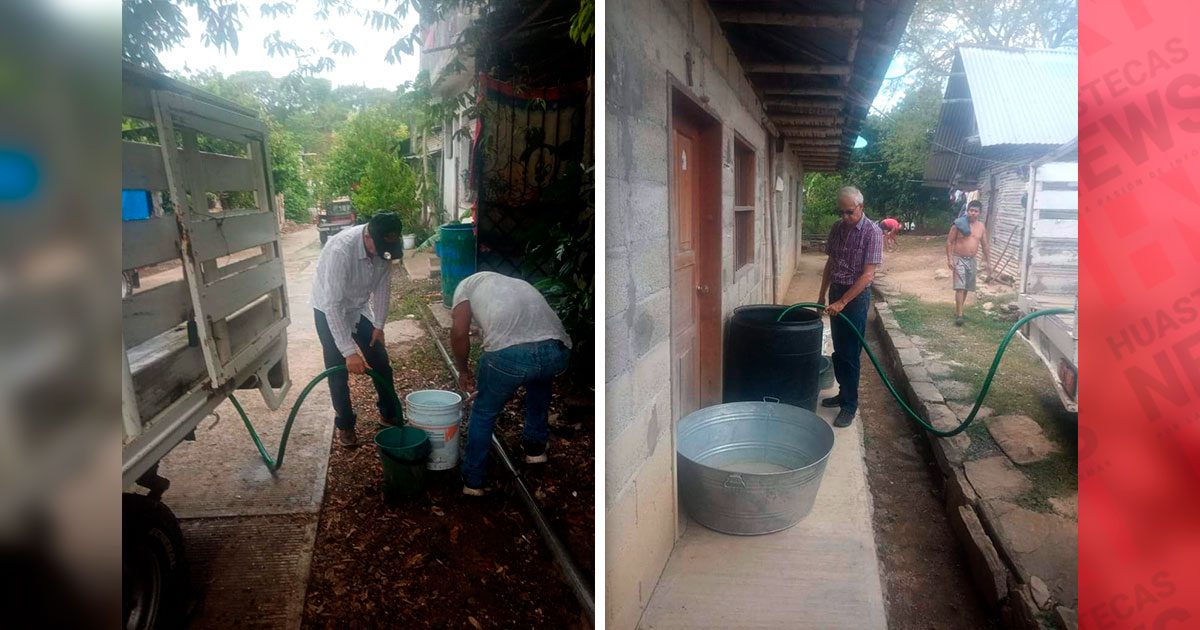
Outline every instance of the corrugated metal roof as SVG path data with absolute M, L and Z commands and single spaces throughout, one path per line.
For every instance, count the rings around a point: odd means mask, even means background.
M 1005 49 L 963 46 L 957 51 L 962 60 L 982 147 L 1003 144 L 1042 144 L 1057 145 L 1071 141 L 1078 133 L 1078 102 L 1077 55 L 1076 51 L 1033 49 Z

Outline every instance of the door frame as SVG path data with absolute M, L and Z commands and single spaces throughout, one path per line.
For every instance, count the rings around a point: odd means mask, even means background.
M 699 188 L 696 209 L 696 276 L 698 284 L 708 287 L 708 292 L 697 294 L 696 315 L 696 332 L 700 379 L 699 387 L 701 408 L 721 402 L 723 337 L 722 330 L 722 229 L 723 223 L 722 188 L 723 125 L 719 116 L 675 77 L 668 72 L 667 90 L 668 114 L 667 127 L 669 163 L 673 163 L 673 136 L 676 117 L 686 117 L 699 132 L 695 151 L 701 158 L 696 161 L 701 168 L 697 173 Z M 676 217 L 673 192 L 675 185 L 673 168 L 668 168 L 669 247 L 673 247 L 677 237 Z M 672 421 L 677 421 L 678 376 L 676 366 L 672 365 Z M 668 333 L 673 342 L 674 328 Z

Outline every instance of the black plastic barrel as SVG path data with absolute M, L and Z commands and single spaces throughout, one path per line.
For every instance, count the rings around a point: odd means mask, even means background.
M 735 309 L 729 325 L 724 356 L 723 402 L 775 401 L 815 411 L 819 388 L 820 366 L 823 325 L 819 313 L 811 309 L 797 308 L 790 312 L 782 322 L 775 321 L 787 307 L 778 305 L 749 305 Z

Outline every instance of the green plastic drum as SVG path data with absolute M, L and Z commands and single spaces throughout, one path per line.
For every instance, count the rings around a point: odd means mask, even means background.
M 460 281 L 476 272 L 476 241 L 473 224 L 447 224 L 440 227 L 439 234 L 438 253 L 440 260 L 440 270 L 443 304 L 449 309 L 452 305 L 453 294 Z

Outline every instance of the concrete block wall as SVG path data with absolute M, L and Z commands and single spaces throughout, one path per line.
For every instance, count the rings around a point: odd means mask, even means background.
M 607 28 L 606 56 L 606 335 L 606 557 L 607 627 L 617 630 L 635 627 L 669 558 L 677 533 L 679 513 L 676 497 L 670 342 L 669 122 L 671 76 L 718 115 L 722 128 L 722 312 L 727 316 L 736 306 L 768 300 L 769 236 L 765 230 L 767 194 L 773 194 L 775 177 L 768 172 L 767 151 L 774 151 L 762 126 L 762 108 L 705 0 L 612 0 Z M 732 150 L 735 134 L 756 148 L 757 166 L 755 262 L 735 271 Z M 776 172 L 799 176 L 799 165 L 776 154 Z M 776 282 L 788 279 L 795 260 L 781 264 Z M 688 86 L 687 58 L 691 58 L 691 82 Z
M 776 291 L 777 301 L 781 301 L 785 296 L 798 264 L 799 247 L 802 229 L 803 195 L 797 195 L 797 186 L 803 184 L 803 171 L 798 158 L 789 149 L 780 154 L 776 154 L 775 173 L 771 179 L 771 186 L 774 187 L 777 176 L 783 179 L 784 191 L 775 194 L 776 210 L 775 214 L 777 259 Z

